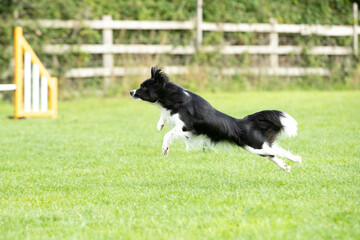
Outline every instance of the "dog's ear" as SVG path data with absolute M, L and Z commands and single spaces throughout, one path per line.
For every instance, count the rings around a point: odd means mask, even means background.
M 169 80 L 166 74 L 162 72 L 162 69 L 160 67 L 156 66 L 151 68 L 151 78 L 154 79 L 155 83 L 160 86 L 163 87 Z
M 161 68 L 157 66 L 155 66 L 151 68 L 151 78 L 155 79 L 155 75 L 161 71 Z

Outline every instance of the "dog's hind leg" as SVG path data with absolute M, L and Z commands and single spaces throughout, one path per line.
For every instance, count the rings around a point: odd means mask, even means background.
M 269 155 L 265 157 L 269 158 L 268 159 L 276 164 L 283 170 L 287 172 L 290 172 L 291 168 L 291 167 L 287 165 L 280 159 L 275 156 L 271 156 Z
M 271 147 L 271 152 L 273 152 L 273 155 L 286 158 L 294 162 L 298 162 L 301 163 L 302 161 L 302 160 L 301 156 L 298 156 L 294 155 L 290 152 L 280 147 L 275 144 Z
M 245 149 L 252 153 L 259 155 L 269 155 L 287 158 L 288 159 L 292 161 L 301 163 L 302 162 L 302 158 L 299 156 L 294 155 L 288 151 L 285 150 L 278 146 L 277 146 L 274 144 L 270 147 L 268 143 L 264 143 L 261 149 L 255 149 L 249 146 L 245 146 Z
M 162 150 L 164 155 L 167 156 L 169 152 L 169 148 L 172 141 L 179 138 L 183 138 L 188 139 L 191 135 L 191 133 L 189 132 L 184 132 L 182 129 L 182 127 L 174 127 L 174 128 L 165 134 L 164 137 L 163 141 Z
M 277 164 L 281 169 L 290 173 L 291 167 L 287 165 L 280 159 L 276 156 L 288 158 L 292 158 L 292 162 L 293 161 L 298 157 L 300 161 L 297 162 L 301 162 L 301 157 L 295 156 L 293 155 L 289 152 L 279 147 L 275 146 L 270 147 L 267 143 L 264 143 L 261 149 L 255 149 L 249 146 L 247 146 L 243 147 L 248 151 L 255 154 L 265 157 L 266 157 L 271 161 Z

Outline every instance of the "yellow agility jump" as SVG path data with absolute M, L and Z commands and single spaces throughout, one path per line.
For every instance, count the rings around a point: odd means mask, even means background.
M 15 63 L 14 86 L 15 90 L 14 105 L 14 118 L 31 117 L 46 117 L 57 118 L 57 78 L 51 76 L 48 72 L 23 35 L 23 29 L 20 27 L 16 27 L 14 31 L 14 51 Z

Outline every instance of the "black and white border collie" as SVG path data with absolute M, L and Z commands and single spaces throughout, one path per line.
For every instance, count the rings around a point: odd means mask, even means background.
M 301 157 L 293 154 L 277 146 L 275 142 L 279 134 L 282 134 L 289 137 L 297 135 L 297 121 L 285 112 L 274 110 L 269 110 L 258 112 L 240 119 L 236 119 L 217 110 L 211 106 L 208 102 L 198 95 L 181 87 L 170 81 L 167 75 L 158 67 L 151 67 L 151 77 L 143 82 L 139 88 L 130 92 L 131 97 L 151 103 L 157 106 L 160 110 L 161 114 L 156 128 L 160 131 L 166 122 L 171 129 L 166 133 L 163 139 L 162 151 L 165 156 L 169 154 L 169 147 L 173 140 L 177 139 L 181 139 L 188 144 L 190 140 L 199 137 L 205 137 L 210 143 L 215 144 L 221 142 L 227 142 L 235 144 L 245 149 L 250 152 L 267 158 L 275 163 L 282 169 L 288 172 L 292 169 L 277 157 L 283 157 L 295 162 L 301 162 Z

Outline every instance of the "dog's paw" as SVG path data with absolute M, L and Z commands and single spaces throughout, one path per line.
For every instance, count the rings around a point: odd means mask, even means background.
M 291 171 L 291 167 L 287 165 L 284 165 L 284 167 L 282 169 L 287 172 L 290 172 Z
M 169 146 L 165 145 L 163 145 L 162 149 L 164 156 L 167 156 L 169 152 L 170 148 L 169 150 Z
M 302 163 L 302 159 L 301 156 L 295 156 L 293 160 L 295 162 Z
M 159 121 L 157 124 L 157 130 L 160 131 L 163 129 L 164 125 L 164 123 Z
M 163 147 L 163 152 L 164 156 L 167 156 L 169 154 L 170 148 L 168 147 Z

